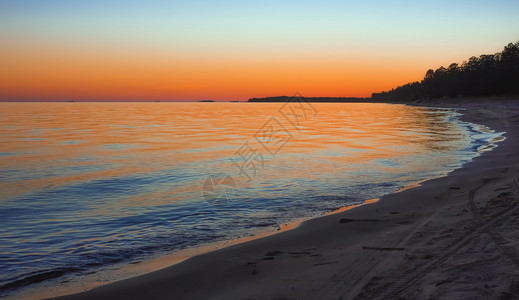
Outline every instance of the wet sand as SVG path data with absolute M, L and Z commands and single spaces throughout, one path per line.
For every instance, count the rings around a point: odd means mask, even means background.
M 193 257 L 176 265 L 151 273 L 106 285 L 83 293 L 67 296 L 62 299 L 348 299 L 441 298 L 464 299 L 468 298 L 505 299 L 519 295 L 519 100 L 461 100 L 455 105 L 438 102 L 427 106 L 453 107 L 464 108 L 462 120 L 485 125 L 497 131 L 505 131 L 506 139 L 496 148 L 483 154 L 461 168 L 442 178 L 427 181 L 416 187 L 383 197 L 376 203 L 357 207 L 348 211 L 309 220 L 292 230 Z

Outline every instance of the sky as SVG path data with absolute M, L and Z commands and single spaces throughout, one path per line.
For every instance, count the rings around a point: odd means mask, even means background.
M 500 52 L 507 43 L 519 41 L 519 1 L 440 0 L 436 1 L 269 1 L 138 1 L 0 0 L 0 100 L 23 100 L 128 101 L 139 100 L 182 101 L 211 99 L 216 100 L 246 100 L 253 97 L 291 95 L 298 92 L 304 96 L 338 96 L 369 97 L 371 93 L 390 89 L 399 85 L 422 79 L 427 69 L 465 60 L 474 55 Z

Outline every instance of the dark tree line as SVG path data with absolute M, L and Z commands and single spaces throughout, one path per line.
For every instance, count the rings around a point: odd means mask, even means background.
M 372 101 L 411 101 L 419 99 L 424 99 L 466 96 L 485 96 L 505 94 L 519 94 L 519 42 L 507 44 L 502 52 L 491 55 L 481 55 L 479 58 L 474 56 L 461 64 L 453 63 L 446 68 L 443 66 L 435 70 L 429 69 L 426 73 L 424 79 L 420 82 L 409 83 L 387 92 L 372 93 Z
M 304 100 L 310 102 L 365 102 L 367 98 L 347 97 L 304 97 Z M 252 98 L 247 101 L 249 102 L 284 102 L 291 101 L 292 97 L 284 96 L 278 96 L 276 97 L 253 98 Z

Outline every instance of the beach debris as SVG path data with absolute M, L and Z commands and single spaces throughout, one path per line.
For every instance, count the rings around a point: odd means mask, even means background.
M 284 252 L 277 250 L 273 251 L 270 251 L 265 254 L 265 256 L 275 256 L 280 255 Z
M 289 255 L 309 255 L 312 253 L 310 252 L 305 251 L 303 252 L 288 252 Z
M 395 223 L 398 223 L 396 224 L 403 225 L 409 224 L 412 222 L 410 221 L 399 221 Z
M 401 251 L 406 250 L 406 248 L 392 247 L 376 247 L 366 246 L 362 246 L 362 249 L 366 250 L 370 250 L 387 251 Z

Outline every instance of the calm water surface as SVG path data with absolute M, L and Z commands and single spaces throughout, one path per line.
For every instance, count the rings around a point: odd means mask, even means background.
M 316 216 L 328 211 L 386 194 L 426 179 L 443 175 L 471 159 L 499 135 L 483 127 L 458 121 L 458 114 L 451 110 L 380 104 L 313 104 L 313 108 L 298 112 L 276 103 L 0 103 L 0 295 L 44 279 L 80 275 L 114 263 L 131 262 L 196 245 L 248 235 L 258 231 L 274 230 L 282 224 L 299 218 Z

